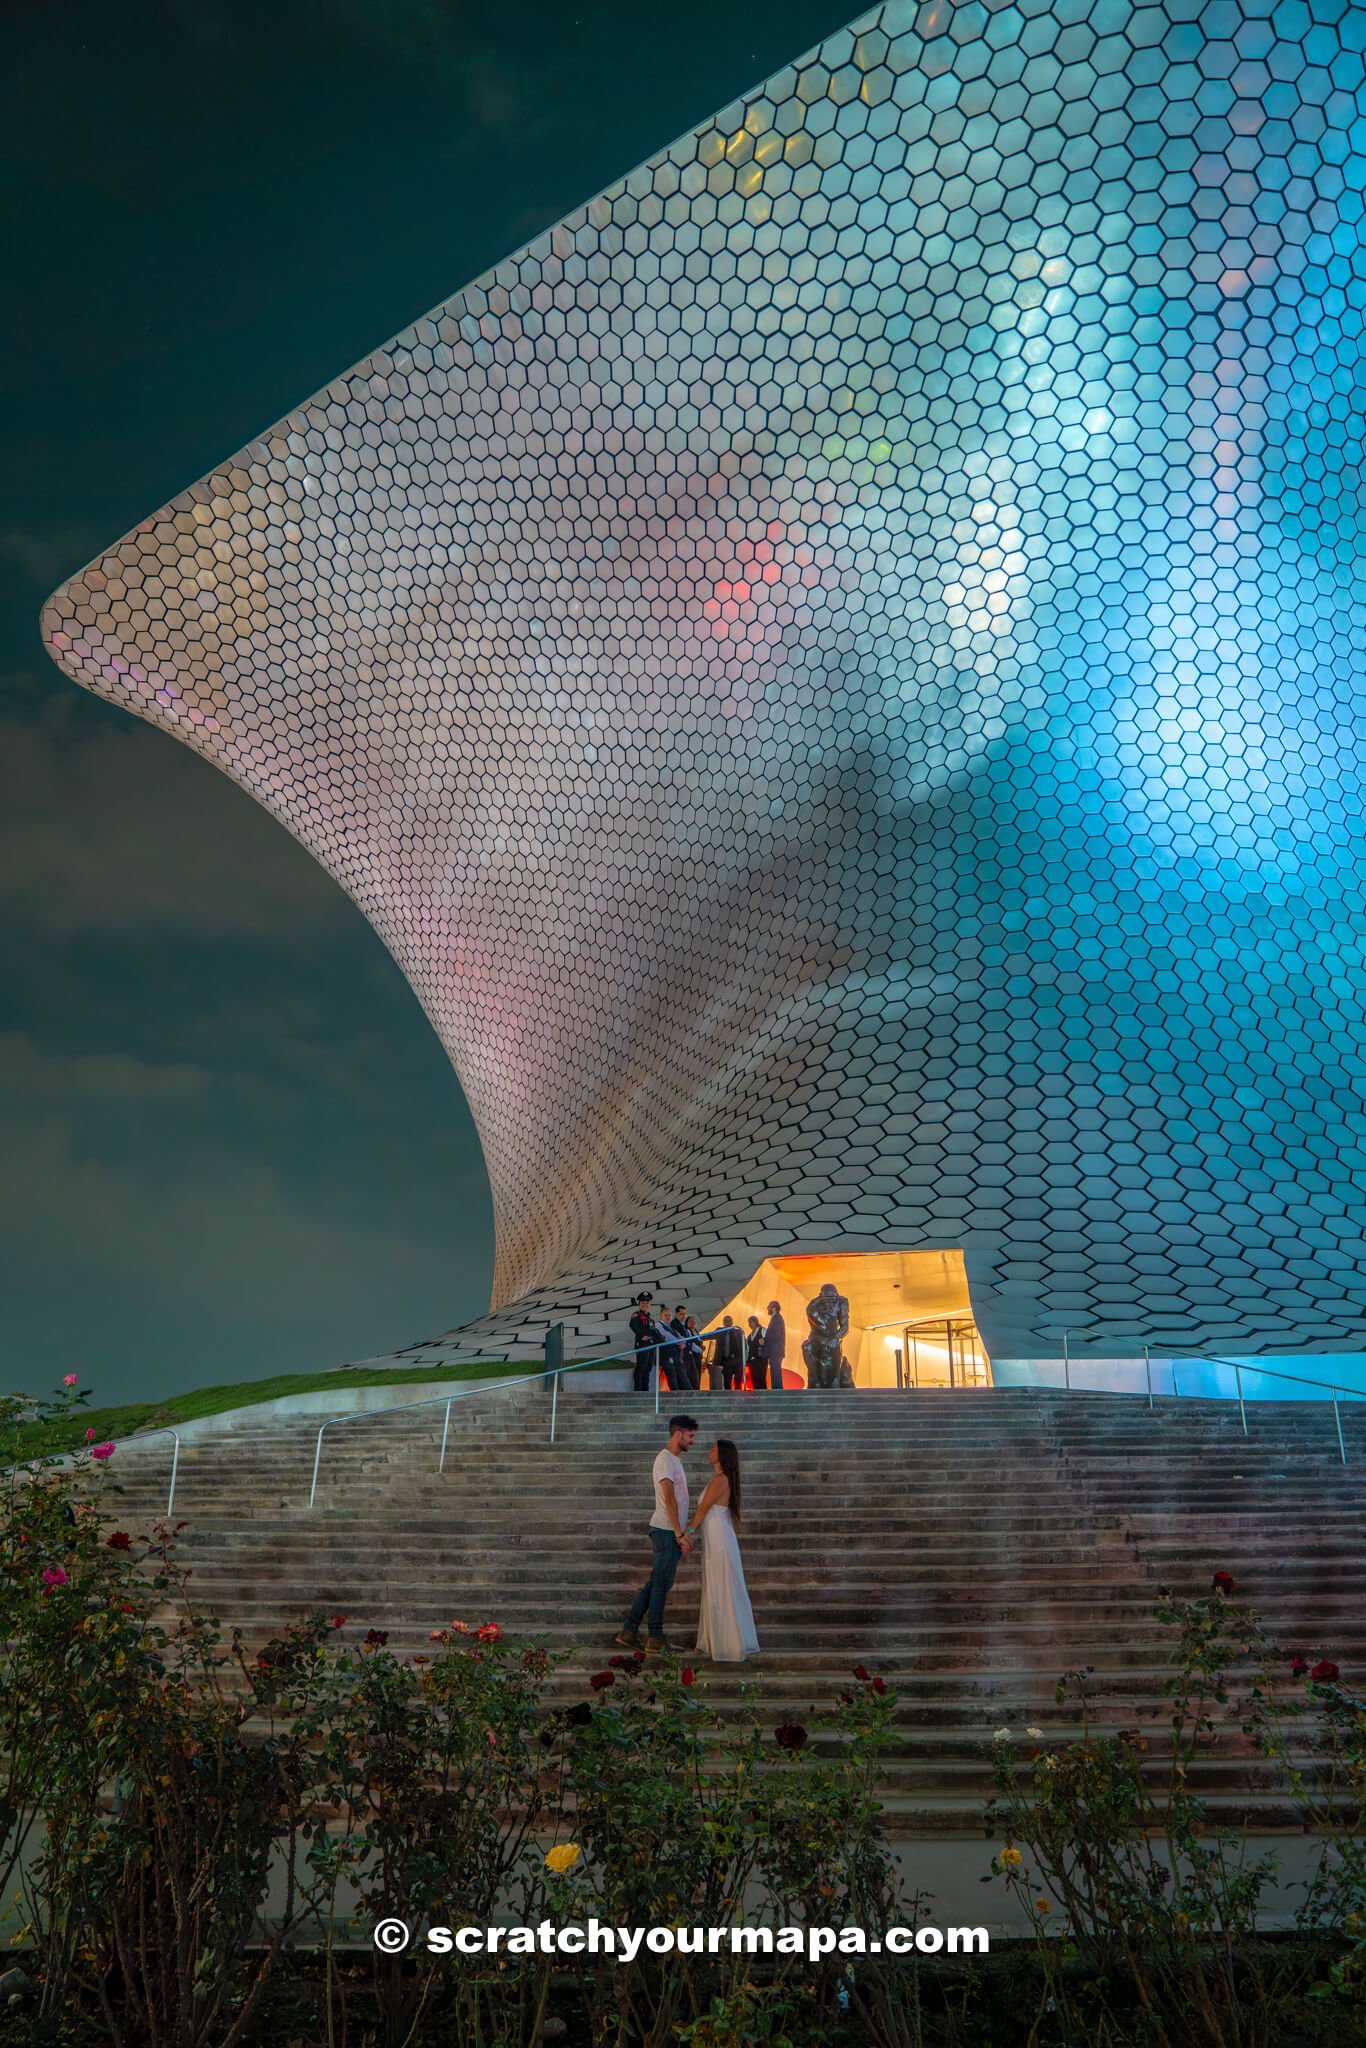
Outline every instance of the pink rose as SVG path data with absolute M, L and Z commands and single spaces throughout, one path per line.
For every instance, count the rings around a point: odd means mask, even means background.
M 90 1454 L 93 1459 L 102 1462 L 107 1461 L 115 1453 L 115 1445 L 112 1441 L 93 1446 Z
M 93 1442 L 96 1435 L 94 1428 L 92 1427 L 86 1429 L 85 1436 L 87 1442 Z
M 50 1590 L 59 1587 L 68 1583 L 68 1574 L 62 1567 L 49 1567 L 42 1572 L 42 1582 Z
M 78 1382 L 78 1376 L 73 1373 L 63 1376 L 61 1384 L 65 1387 L 70 1388 L 76 1386 Z

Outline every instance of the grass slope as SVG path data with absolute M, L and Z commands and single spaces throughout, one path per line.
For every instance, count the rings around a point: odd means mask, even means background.
M 85 1447 L 87 1429 L 94 1429 L 97 1441 L 123 1439 L 136 1431 L 170 1426 L 291 1395 L 407 1384 L 442 1384 L 534 1372 L 537 1364 L 503 1362 L 454 1366 L 443 1369 L 423 1368 L 389 1370 L 364 1368 L 289 1375 L 198 1389 L 159 1403 L 135 1403 L 114 1407 L 76 1407 L 61 1424 L 32 1424 L 23 1433 L 24 1456 Z

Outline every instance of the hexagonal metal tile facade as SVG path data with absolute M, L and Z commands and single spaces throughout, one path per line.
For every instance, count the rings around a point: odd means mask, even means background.
M 494 1188 L 497 1314 L 435 1348 L 446 1355 L 504 1352 L 562 1314 L 582 1340 L 615 1329 L 632 1286 L 651 1279 L 707 1310 L 770 1251 L 961 1245 L 988 1346 L 1039 1352 L 1065 1326 L 1117 1345 L 1350 1348 L 1366 1337 L 1366 1034 L 1363 1005 L 1361 506 L 1365 9 L 1317 0 L 1163 5 L 891 0 L 635 171 L 346 374 L 75 576 L 45 611 L 45 640 L 69 676 L 185 740 L 266 804 L 342 883 L 384 937 L 447 1045 L 476 1115 Z

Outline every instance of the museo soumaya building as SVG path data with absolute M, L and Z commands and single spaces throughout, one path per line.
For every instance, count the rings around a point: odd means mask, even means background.
M 252 792 L 344 886 L 392 950 L 448 1050 L 477 1118 L 496 1204 L 497 1263 L 491 1314 L 406 1359 L 526 1355 L 562 1320 L 572 1353 L 624 1342 L 628 1298 L 644 1285 L 707 1316 L 837 1278 L 854 1303 L 860 1381 L 886 1379 L 886 1352 L 935 1319 L 973 1330 L 991 1360 L 1172 1351 L 1348 1354 L 1366 1349 L 1366 873 L 1362 807 L 1366 626 L 1362 582 L 1363 10 L 1321 0 L 1197 7 L 889 1 L 688 133 L 329 385 L 74 575 L 45 609 L 44 640 L 68 676 L 178 737 Z

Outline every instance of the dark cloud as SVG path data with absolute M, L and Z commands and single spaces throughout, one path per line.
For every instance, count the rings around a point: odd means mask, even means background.
M 101 543 L 101 537 L 90 527 L 66 526 L 43 531 L 12 529 L 0 532 L 0 563 L 10 566 L 30 585 L 33 592 L 45 596 L 83 565 L 92 560 Z
M 279 937 L 338 924 L 351 910 L 340 889 L 244 792 L 152 730 L 104 723 L 58 731 L 18 714 L 0 717 L 0 915 L 54 934 L 160 930 Z
M 0 1033 L 0 1125 L 5 1131 L 5 1172 L 0 1178 L 0 1245 L 6 1270 L 26 1278 L 22 1294 L 9 1292 L 2 1348 L 7 1384 L 42 1385 L 81 1357 L 102 1397 L 156 1396 L 189 1384 L 332 1366 L 412 1340 L 456 1301 L 470 1314 L 484 1306 L 485 1233 L 451 1227 L 460 1206 L 479 1217 L 483 1176 L 467 1149 L 445 1188 L 421 1184 L 428 1162 L 418 1160 L 405 1187 L 403 1157 L 371 1140 L 342 1061 L 328 1077 L 341 1089 L 331 1112 L 342 1142 L 329 1143 L 315 1090 L 275 1089 L 252 1064 L 262 1020 L 255 1020 L 235 1069 L 136 1058 L 122 1052 L 59 1052 L 23 1032 Z M 358 1155 L 368 1177 L 347 1180 L 345 1162 Z
M 92 1053 L 58 1056 L 23 1032 L 0 1032 L 0 1099 L 11 1113 L 45 1116 L 52 1107 L 81 1114 L 91 1105 L 149 1105 L 180 1103 L 203 1096 L 212 1080 L 203 1069 L 184 1063 L 157 1065 L 122 1052 Z

